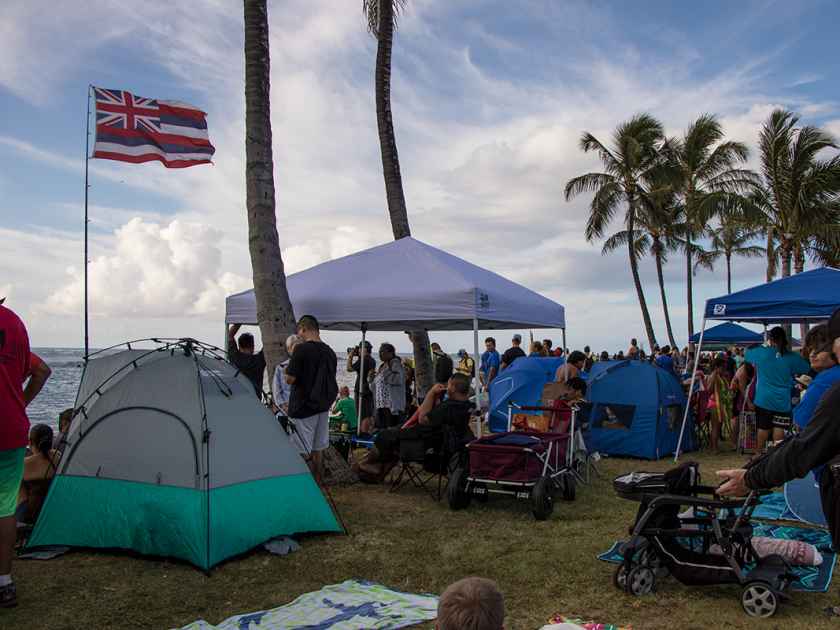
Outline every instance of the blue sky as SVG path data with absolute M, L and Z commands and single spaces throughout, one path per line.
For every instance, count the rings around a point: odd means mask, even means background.
M 586 243 L 582 235 L 588 198 L 564 203 L 561 190 L 568 178 L 598 167 L 576 147 L 583 129 L 606 138 L 615 125 L 638 111 L 650 111 L 675 135 L 700 113 L 717 112 L 730 136 L 754 146 L 759 125 L 775 106 L 800 111 L 804 120 L 840 133 L 840 108 L 834 39 L 840 6 L 830 2 L 602 2 L 409 0 L 395 42 L 393 87 L 394 117 L 413 235 L 523 283 L 567 305 L 570 345 L 617 349 L 644 330 L 623 255 L 600 256 L 600 245 Z M 206 109 L 211 138 L 217 149 L 214 166 L 168 171 L 157 164 L 135 165 L 91 160 L 92 337 L 99 346 L 141 336 L 190 334 L 220 343 L 223 296 L 250 285 L 244 205 L 244 116 L 241 9 L 238 2 L 210 1 L 185 5 L 147 0 L 142 13 L 118 1 L 98 0 L 78 4 L 9 0 L 0 7 L 0 234 L 5 244 L 0 263 L 0 290 L 26 319 L 35 345 L 77 346 L 81 341 L 80 287 L 85 97 L 88 83 L 127 90 L 143 96 L 187 101 Z M 292 271 L 390 239 L 373 112 L 374 41 L 365 32 L 359 2 L 287 0 L 271 2 L 272 101 L 279 229 L 287 267 Z M 674 254 L 665 270 L 678 339 L 685 340 L 686 310 L 683 262 Z M 696 277 L 695 305 L 726 290 L 720 270 Z M 737 261 L 734 287 L 747 287 L 764 279 L 762 261 Z M 653 265 L 646 259 L 642 274 L 660 338 L 664 338 Z M 470 343 L 466 335 L 439 335 L 452 349 Z M 405 349 L 405 339 L 389 338 Z

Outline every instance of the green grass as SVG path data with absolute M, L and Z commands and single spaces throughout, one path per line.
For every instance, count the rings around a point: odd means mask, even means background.
M 333 491 L 335 500 L 352 534 L 304 538 L 302 551 L 280 558 L 261 551 L 223 564 L 208 577 L 188 565 L 116 554 L 75 552 L 49 562 L 21 561 L 14 564 L 20 603 L 18 609 L 0 612 L 0 628 L 51 629 L 165 629 L 179 627 L 200 618 L 216 624 L 231 615 L 280 606 L 303 593 L 352 578 L 373 580 L 399 590 L 440 593 L 449 583 L 467 575 L 481 575 L 497 580 L 506 598 L 509 630 L 539 628 L 555 611 L 631 625 L 637 630 L 664 628 L 754 628 L 758 625 L 741 611 L 738 587 L 685 588 L 670 579 L 661 582 L 657 594 L 636 600 L 615 590 L 611 583 L 613 567 L 595 558 L 631 525 L 638 504 L 616 498 L 610 484 L 616 475 L 633 470 L 663 470 L 671 464 L 668 460 L 656 463 L 617 459 L 600 462 L 601 480 L 580 488 L 574 503 L 558 502 L 551 520 L 535 522 L 527 502 L 494 497 L 485 505 L 474 502 L 466 511 L 451 512 L 444 501 L 439 504 L 412 488 L 392 494 L 382 487 L 358 486 Z M 828 605 L 840 604 L 840 590 L 834 585 L 828 594 L 794 593 L 774 619 L 761 623 L 761 628 L 838 627 L 820 612 Z M 744 459 L 731 455 L 696 457 L 708 482 L 716 469 L 737 464 Z

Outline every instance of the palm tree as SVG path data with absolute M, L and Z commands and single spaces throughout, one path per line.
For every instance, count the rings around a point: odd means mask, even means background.
M 752 244 L 760 234 L 759 228 L 755 227 L 754 218 L 751 214 L 748 200 L 738 195 L 732 194 L 723 197 L 718 210 L 719 225 L 710 230 L 711 242 L 711 249 L 705 251 L 700 254 L 695 265 L 695 270 L 701 266 L 713 271 L 714 263 L 723 258 L 726 264 L 726 275 L 727 293 L 731 293 L 731 263 L 733 256 L 751 258 L 760 257 L 766 254 L 766 248 Z
M 660 122 L 648 114 L 639 114 L 617 127 L 613 133 L 612 146 L 608 147 L 590 133 L 584 132 L 580 141 L 580 147 L 584 152 L 597 151 L 605 171 L 587 173 L 574 178 L 567 182 L 564 193 L 567 202 L 581 193 L 593 193 L 585 234 L 587 241 L 601 239 L 620 206 L 625 205 L 623 224 L 627 235 L 636 235 L 636 227 L 642 206 L 641 199 L 646 191 L 645 182 L 652 180 L 661 163 L 658 146 L 663 141 L 663 128 Z M 626 238 L 630 267 L 649 343 L 651 348 L 657 344 L 638 270 L 638 252 L 634 238 Z
M 246 199 L 249 235 L 249 248 L 252 266 L 257 313 L 269 374 L 273 374 L 274 367 L 285 358 L 285 339 L 294 329 L 295 317 L 286 286 L 286 280 L 276 225 L 272 146 L 272 134 L 270 116 L 270 68 L 268 23 L 266 0 L 244 0 L 246 131 Z
M 797 273 L 803 271 L 807 255 L 819 263 L 831 263 L 837 260 L 837 245 L 840 240 L 838 220 L 840 201 L 840 156 L 820 160 L 817 156 L 826 149 L 838 149 L 838 144 L 830 134 L 814 126 L 797 127 L 799 116 L 787 110 L 777 109 L 771 113 L 761 130 L 759 141 L 763 177 L 765 185 L 758 206 L 764 216 L 762 228 L 768 238 L 778 243 L 778 254 L 782 277 L 790 277 L 792 261 Z
M 396 26 L 396 15 L 406 6 L 406 0 L 362 0 L 362 8 L 367 21 L 368 31 L 377 39 L 377 50 L 375 70 L 375 90 L 378 133 L 389 214 L 395 240 L 411 236 L 403 187 L 392 116 L 390 95 L 391 63 L 394 31 Z M 433 372 L 428 332 L 421 330 L 408 333 L 413 345 L 418 396 L 423 397 L 433 383 Z
M 667 260 L 667 254 L 678 247 L 679 224 L 677 220 L 680 209 L 672 204 L 674 196 L 669 189 L 658 191 L 651 191 L 642 198 L 642 210 L 636 220 L 638 226 L 633 235 L 634 246 L 637 258 L 650 254 L 654 257 L 668 339 L 671 347 L 677 347 L 672 328 L 665 289 L 663 268 Z M 606 239 L 601 250 L 604 255 L 628 244 L 630 233 L 626 230 L 620 230 Z
M 725 141 L 722 127 L 714 115 L 705 114 L 689 125 L 682 138 L 668 140 L 662 151 L 669 156 L 671 176 L 675 188 L 682 198 L 685 221 L 684 242 L 683 248 L 686 259 L 687 307 L 688 311 L 688 333 L 690 338 L 694 333 L 692 276 L 694 271 L 691 260 L 702 251 L 697 245 L 697 241 L 706 236 L 708 224 L 715 212 L 715 206 L 721 193 L 745 191 L 756 182 L 756 176 L 752 171 L 737 167 L 748 159 L 748 148 L 741 142 Z

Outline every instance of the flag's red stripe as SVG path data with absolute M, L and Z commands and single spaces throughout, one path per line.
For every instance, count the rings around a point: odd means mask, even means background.
M 179 160 L 171 161 L 158 154 L 146 154 L 134 156 L 130 156 L 112 152 L 102 151 L 95 151 L 92 157 L 134 163 L 140 163 L 157 160 L 164 164 L 167 168 L 182 168 L 202 164 L 212 164 L 212 160 Z
M 165 111 L 179 117 L 184 117 L 204 121 L 206 117 L 205 113 L 199 110 L 183 108 L 167 104 L 159 103 L 159 108 L 161 112 Z
M 196 138 L 180 135 L 171 134 L 155 133 L 144 130 L 118 128 L 107 125 L 97 125 L 97 131 L 106 134 L 125 137 L 135 137 L 150 138 L 162 144 L 172 144 L 190 146 L 196 146 L 214 148 L 212 144 L 206 139 L 200 138 Z
M 97 101 L 96 105 L 97 111 L 105 111 L 113 113 L 125 113 L 129 108 L 124 105 L 118 105 Z M 136 116 L 146 116 L 157 117 L 159 114 L 159 109 L 155 108 L 148 108 L 132 106 L 130 109 L 132 110 L 132 114 Z

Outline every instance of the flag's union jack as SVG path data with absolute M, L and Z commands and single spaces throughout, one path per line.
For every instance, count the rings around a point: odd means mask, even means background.
M 210 162 L 215 150 L 209 140 L 204 112 L 193 106 L 184 103 L 159 100 L 136 96 L 126 91 L 93 87 L 96 105 L 96 138 L 93 157 L 131 162 L 161 161 L 166 167 L 183 167 Z

